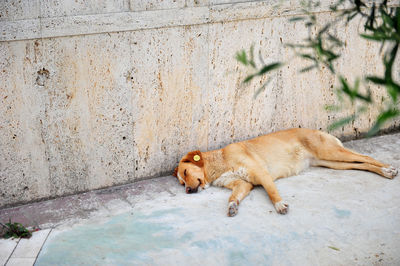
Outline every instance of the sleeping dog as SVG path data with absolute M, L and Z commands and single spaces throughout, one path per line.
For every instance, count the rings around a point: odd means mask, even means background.
M 180 183 L 185 186 L 186 193 L 193 193 L 206 188 L 211 184 L 228 188 L 232 190 L 228 206 L 228 216 L 235 216 L 238 211 L 238 205 L 256 185 L 263 185 L 277 212 L 281 214 L 286 214 L 289 206 L 281 198 L 274 183 L 276 179 L 297 174 L 309 166 L 319 166 L 344 170 L 353 169 L 370 171 L 390 179 L 394 178 L 397 174 L 397 169 L 389 165 L 380 162 L 370 157 L 356 153 L 345 148 L 337 138 L 329 134 L 316 130 L 296 128 L 269 134 L 245 141 L 231 144 L 221 149 L 206 152 L 194 151 L 190 152 L 182 158 L 174 172 Z

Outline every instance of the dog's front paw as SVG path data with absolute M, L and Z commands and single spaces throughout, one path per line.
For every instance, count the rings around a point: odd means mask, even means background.
M 238 205 L 235 201 L 231 201 L 230 203 L 229 201 L 228 210 L 228 216 L 231 217 L 235 216 L 238 212 Z
M 386 168 L 382 167 L 381 169 L 385 177 L 388 177 L 386 178 L 392 179 L 397 175 L 398 171 L 395 167 L 391 166 L 390 166 Z
M 276 203 L 275 202 L 274 206 L 276 210 L 279 214 L 285 214 L 289 211 L 288 210 L 289 205 L 288 204 L 283 202 L 284 201 L 280 201 Z

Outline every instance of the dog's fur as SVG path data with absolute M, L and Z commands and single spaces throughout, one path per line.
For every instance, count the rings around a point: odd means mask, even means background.
M 274 183 L 276 179 L 297 174 L 309 166 L 321 166 L 336 169 L 353 169 L 370 171 L 390 179 L 394 178 L 397 174 L 397 170 L 393 167 L 375 160 L 370 157 L 356 153 L 344 148 L 340 140 L 329 134 L 316 130 L 296 128 L 269 134 L 245 141 L 231 144 L 221 149 L 207 152 L 193 151 L 184 156 L 175 170 L 174 174 L 182 185 L 185 185 L 186 193 L 193 193 L 205 188 L 211 184 L 226 187 L 232 190 L 228 206 L 228 215 L 233 216 L 237 214 L 239 204 L 256 185 L 262 185 L 267 192 L 277 212 L 281 214 L 287 214 L 288 206 L 281 198 Z

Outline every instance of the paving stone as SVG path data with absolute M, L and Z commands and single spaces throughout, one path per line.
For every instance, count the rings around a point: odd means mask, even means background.
M 30 266 L 34 265 L 35 259 L 36 258 L 11 258 L 8 262 L 6 266 Z
M 47 230 L 43 230 L 35 232 L 34 232 L 31 238 L 29 239 L 21 239 L 11 257 L 12 258 L 36 258 L 47 237 L 51 230 L 52 229 L 45 229 Z
M 18 243 L 18 240 L 16 239 L 0 239 L 0 265 L 6 265 L 4 264 L 8 261 L 7 260 L 11 255 L 14 249 Z

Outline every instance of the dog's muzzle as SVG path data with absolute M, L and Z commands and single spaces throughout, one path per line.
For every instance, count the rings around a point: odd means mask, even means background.
M 186 192 L 187 194 L 196 193 L 198 191 L 198 187 L 194 188 L 188 187 L 186 187 Z

